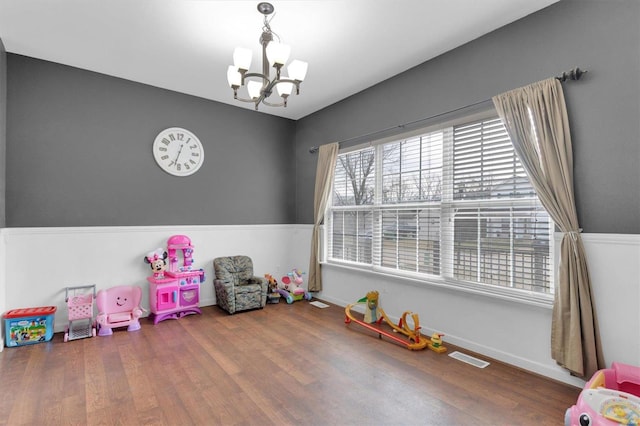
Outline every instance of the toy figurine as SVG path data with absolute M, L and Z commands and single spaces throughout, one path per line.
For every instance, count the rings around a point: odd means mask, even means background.
M 265 274 L 264 276 L 267 281 L 268 286 L 267 303 L 274 304 L 279 302 L 280 294 L 278 291 L 278 283 L 276 279 L 270 274 Z
M 269 293 L 275 293 L 277 292 L 278 284 L 277 280 L 270 274 L 265 274 L 264 276 L 267 281 L 269 290 Z
M 147 254 L 144 258 L 144 262 L 150 265 L 150 267 L 153 272 L 153 278 L 164 278 L 164 272 L 166 269 L 166 261 L 168 254 L 161 248 L 159 248 Z
M 441 333 L 434 332 L 431 337 L 430 341 L 428 345 L 429 349 L 437 353 L 442 353 L 447 351 L 446 347 L 442 346 L 442 337 L 445 335 Z
M 368 323 L 374 323 L 379 321 L 382 317 L 380 313 L 377 309 L 378 307 L 379 291 L 369 291 L 366 296 L 366 297 L 360 300 L 366 302 L 364 318 L 364 321 Z

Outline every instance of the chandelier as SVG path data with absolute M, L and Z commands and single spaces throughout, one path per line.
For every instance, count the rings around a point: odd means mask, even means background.
M 305 78 L 308 66 L 306 62 L 295 59 L 287 67 L 288 76 L 283 75 L 281 71 L 288 59 L 291 47 L 281 43 L 278 35 L 272 31 L 268 17 L 275 11 L 272 4 L 265 2 L 260 2 L 257 7 L 258 11 L 264 15 L 263 31 L 259 41 L 262 46 L 262 73 L 248 72 L 251 64 L 252 56 L 252 50 L 244 48 L 237 47 L 233 53 L 234 64 L 228 67 L 227 76 L 228 82 L 234 93 L 234 99 L 244 102 L 254 103 L 257 111 L 260 103 L 275 107 L 287 106 L 287 99 L 295 87 L 297 96 L 300 84 Z M 238 89 L 246 84 L 248 98 L 238 97 Z M 270 65 L 275 69 L 276 75 L 272 80 L 270 77 Z M 275 90 L 281 98 L 274 101 L 271 97 Z

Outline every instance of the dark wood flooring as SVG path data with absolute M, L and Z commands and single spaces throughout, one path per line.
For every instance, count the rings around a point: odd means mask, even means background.
M 334 425 L 562 425 L 565 410 L 575 402 L 580 390 L 571 386 L 555 382 L 491 360 L 491 366 L 481 369 L 429 350 L 410 351 L 354 324 L 344 325 L 344 309 L 336 306 L 321 310 L 303 301 L 288 305 L 282 301 L 259 310 L 229 315 L 214 306 L 202 308 L 203 313 L 154 325 L 147 319 L 142 320 L 142 329 L 134 333 L 118 328 L 112 336 L 90 338 L 65 342 L 60 332 L 50 342 L 5 349 L 0 355 L 0 424 L 7 425 Z M 446 344 L 450 351 L 459 349 Z

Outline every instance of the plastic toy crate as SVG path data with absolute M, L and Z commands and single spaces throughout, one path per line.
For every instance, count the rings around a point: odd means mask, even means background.
M 5 328 L 5 338 L 7 347 L 13 347 L 20 346 L 48 341 L 52 339 L 54 332 L 54 318 L 57 307 L 53 306 L 47 306 L 45 307 L 23 308 L 11 310 L 4 314 Z

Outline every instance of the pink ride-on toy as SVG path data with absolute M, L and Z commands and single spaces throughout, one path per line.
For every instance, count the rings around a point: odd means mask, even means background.
M 576 404 L 568 409 L 565 414 L 565 426 L 614 426 L 621 425 L 636 426 L 640 425 L 640 367 L 613 362 L 610 368 L 597 371 L 587 383 L 579 396 Z
M 104 289 L 99 291 L 96 296 L 96 303 L 98 310 L 98 314 L 96 319 L 98 326 L 98 336 L 105 336 L 111 335 L 113 328 L 128 326 L 127 331 L 135 331 L 141 328 L 139 321 L 144 309 L 140 307 L 141 295 L 141 288 L 137 286 L 117 286 L 108 289 Z

